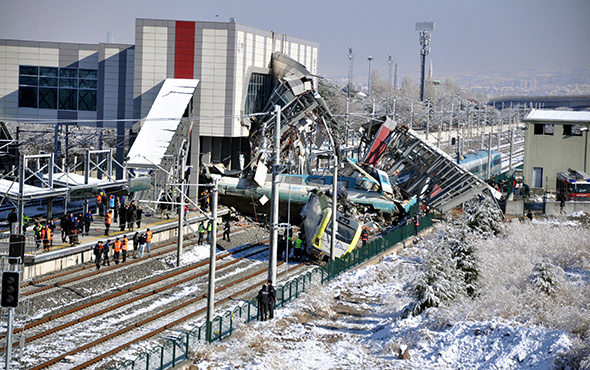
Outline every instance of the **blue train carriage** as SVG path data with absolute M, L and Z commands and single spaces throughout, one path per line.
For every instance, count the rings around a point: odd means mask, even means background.
M 491 151 L 491 160 L 488 162 L 488 150 L 481 150 L 474 153 L 470 153 L 464 156 L 459 162 L 461 165 L 476 176 L 483 180 L 488 180 L 500 174 L 502 167 L 502 161 L 501 154 L 496 151 Z M 488 163 L 490 164 L 490 174 L 488 178 L 487 169 Z
M 306 240 L 306 251 L 309 255 L 321 260 L 325 257 L 330 258 L 331 254 L 332 220 L 332 210 L 330 200 L 323 192 L 319 191 L 311 194 L 308 201 L 301 211 L 305 233 Z M 357 246 L 362 230 L 362 224 L 353 217 L 337 211 L 337 226 L 335 249 L 335 258 L 338 258 L 351 251 Z

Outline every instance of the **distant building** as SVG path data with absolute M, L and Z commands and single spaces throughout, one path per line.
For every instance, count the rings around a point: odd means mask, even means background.
M 533 188 L 541 188 L 555 191 L 556 183 L 556 173 L 561 172 L 566 172 L 569 168 L 588 172 L 590 164 L 590 156 L 588 152 L 588 131 L 590 127 L 590 111 L 566 111 L 533 109 L 523 120 L 526 129 L 525 138 L 525 149 L 523 169 L 524 182 Z

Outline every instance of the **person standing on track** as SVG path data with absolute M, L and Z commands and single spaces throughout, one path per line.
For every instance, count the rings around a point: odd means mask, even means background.
M 124 235 L 121 243 L 122 257 L 122 263 L 125 263 L 127 255 L 129 242 L 127 237 L 128 236 Z
M 147 250 L 147 253 L 150 254 L 151 252 L 151 245 L 153 233 L 151 231 L 149 227 L 146 231 L 145 236 L 145 242 Z
M 139 251 L 139 232 L 135 232 L 135 233 L 132 239 L 133 245 L 133 251 L 132 258 L 137 258 L 137 255 Z
M 119 260 L 121 251 L 121 244 L 122 244 L 119 238 L 116 238 L 113 247 L 114 254 L 113 259 L 115 263 L 115 264 L 119 264 Z
M 201 245 L 203 244 L 205 229 L 205 228 L 202 221 L 199 225 L 198 229 L 198 233 L 199 237 L 198 240 L 198 244 Z
M 105 236 L 109 236 L 109 229 L 111 225 L 112 221 L 112 212 L 110 209 L 106 214 L 104 222 L 105 224 Z
M 101 269 L 100 268 L 101 258 L 103 254 L 103 245 L 102 241 L 98 241 L 96 245 L 94 247 L 95 262 L 97 270 Z
M 301 260 L 302 256 L 303 241 L 299 236 L 294 240 L 293 244 L 294 250 L 294 258 L 295 258 L 299 261 Z
M 110 266 L 110 258 L 109 254 L 110 250 L 110 240 L 107 240 L 102 249 L 103 251 L 103 258 L 102 265 L 104 266 L 106 265 Z
M 146 242 L 146 234 L 144 233 L 142 233 L 138 238 L 139 247 L 138 258 L 142 258 L 143 256 L 145 246 Z
M 229 219 L 227 219 L 224 226 L 223 239 L 225 241 L 227 236 L 227 241 L 230 242 L 230 237 L 231 225 Z

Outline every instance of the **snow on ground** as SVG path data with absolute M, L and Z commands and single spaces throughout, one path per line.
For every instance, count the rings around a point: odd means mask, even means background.
M 579 356 L 574 366 L 590 368 L 589 339 L 576 336 L 588 328 L 590 302 L 587 297 L 590 266 L 589 229 L 553 223 L 516 223 L 506 225 L 509 234 L 483 242 L 479 250 L 489 254 L 481 257 L 483 279 L 481 296 L 474 299 L 462 298 L 437 308 L 430 308 L 415 317 L 404 317 L 402 310 L 413 300 L 408 292 L 411 283 L 421 272 L 421 262 L 428 250 L 420 245 L 384 259 L 382 263 L 344 274 L 327 286 L 315 286 L 306 295 L 284 308 L 278 310 L 274 320 L 243 325 L 231 337 L 213 345 L 203 345 L 195 351 L 194 362 L 198 369 L 355 369 L 359 368 L 426 369 L 507 369 L 530 368 L 538 369 L 567 368 L 572 358 Z M 543 305 L 563 305 L 564 317 L 545 321 L 539 317 L 545 315 L 560 315 L 559 311 L 534 307 L 529 314 L 503 306 L 516 304 L 510 299 L 537 299 L 530 287 L 516 287 L 517 283 L 519 264 L 524 264 L 526 270 L 538 260 L 546 259 L 565 267 L 559 297 L 550 297 L 542 301 Z M 532 251 L 511 265 L 488 249 L 495 244 L 501 252 L 514 259 L 521 244 Z M 509 274 L 496 291 L 486 286 L 493 275 L 488 269 L 498 269 L 502 263 L 507 266 L 499 272 L 500 276 Z M 571 235 L 572 243 L 558 250 L 557 240 L 564 235 Z M 409 346 L 410 360 L 398 359 L 400 346 Z M 581 253 L 573 251 L 578 243 L 586 243 Z M 573 276 L 571 287 L 566 280 Z M 510 246 L 515 250 L 514 254 L 508 253 Z M 553 243 L 550 247 L 544 248 L 545 243 Z

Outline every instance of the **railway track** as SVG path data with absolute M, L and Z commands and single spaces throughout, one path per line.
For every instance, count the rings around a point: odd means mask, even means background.
M 26 281 L 20 284 L 21 291 L 20 296 L 27 296 L 50 289 L 63 286 L 86 278 L 104 273 L 109 270 L 124 266 L 128 264 L 137 263 L 143 260 L 160 256 L 164 254 L 176 251 L 177 239 L 169 241 L 152 246 L 152 253 L 141 258 L 137 259 L 130 259 L 124 264 L 117 265 L 104 269 L 96 271 L 94 262 L 90 262 L 84 265 L 58 273 L 45 276 Z M 183 240 L 191 242 L 182 245 L 189 246 L 197 244 L 192 235 L 186 235 Z M 236 233 L 245 230 L 253 226 L 242 224 L 232 232 Z M 81 274 L 75 277 L 67 278 L 68 276 L 75 275 L 84 271 L 90 271 L 86 274 Z M 54 283 L 48 283 L 53 280 L 58 280 Z M 42 283 L 46 283 L 46 285 L 38 286 Z M 222 233 L 219 233 L 218 237 L 222 236 Z M 27 289 L 31 287 L 35 288 Z
M 160 324 L 153 328 L 147 333 L 137 338 L 127 341 L 122 344 L 115 344 L 115 347 L 107 350 L 102 349 L 95 350 L 95 354 L 84 356 L 85 361 L 78 364 L 73 364 L 72 369 L 83 369 L 98 363 L 132 345 L 169 330 L 174 330 L 174 327 L 186 321 L 205 314 L 207 309 L 206 304 L 205 306 L 189 312 L 168 322 Z M 144 320 L 132 326 L 127 327 L 79 347 L 32 368 L 34 370 L 43 369 L 57 364 L 65 358 L 79 354 L 93 347 L 102 346 L 108 341 L 113 341 L 117 338 L 138 327 L 145 325 L 186 307 L 190 305 L 194 305 L 206 300 L 208 294 L 203 294 L 183 303 Z M 237 284 L 250 280 L 254 280 L 258 277 L 257 281 L 247 283 L 240 286 L 238 291 L 229 294 L 215 301 L 216 308 L 223 304 L 257 289 L 262 284 L 266 281 L 266 274 L 268 267 L 257 270 L 248 275 L 224 285 L 215 290 L 216 294 L 227 290 Z M 277 275 L 285 274 L 284 270 Z
M 100 296 L 91 292 L 89 301 L 72 308 L 66 308 L 26 324 L 23 335 L 27 337 L 24 342 L 27 346 L 22 355 L 13 358 L 28 358 L 22 367 L 27 368 L 41 362 L 37 357 L 34 362 L 29 359 L 35 354 L 25 353 L 30 350 L 38 354 L 55 354 L 55 343 L 59 343 L 64 338 L 75 338 L 73 332 L 84 333 L 88 328 L 97 326 L 114 327 L 119 331 L 119 327 L 131 327 L 140 331 L 145 331 L 144 325 L 158 318 L 149 319 L 149 315 L 143 314 L 137 320 L 130 320 L 129 326 L 114 322 L 118 319 L 113 319 L 112 312 L 131 312 L 140 310 L 136 307 L 155 305 L 158 300 L 175 300 L 169 298 L 180 297 L 183 303 L 163 309 L 159 307 L 154 311 L 165 312 L 169 315 L 188 306 L 201 305 L 206 294 L 192 294 L 193 298 L 189 298 L 182 291 L 192 286 L 204 287 L 208 271 L 208 260 L 176 268 L 157 277 L 136 283 L 113 288 L 106 288 Z M 84 273 L 95 265 L 84 266 L 68 273 L 61 273 L 55 282 L 56 276 L 48 276 L 25 284 L 26 287 L 34 287 L 24 296 L 28 300 L 37 300 L 56 295 L 61 290 L 75 290 L 74 285 L 81 282 L 96 281 L 112 279 L 113 275 L 126 277 L 134 274 L 133 270 L 127 271 L 133 267 L 141 270 L 146 263 L 161 263 L 166 258 L 173 260 L 172 252 L 176 252 L 176 247 L 168 248 L 166 248 L 175 242 L 154 246 L 151 257 L 132 261 L 105 269 Z M 238 247 L 226 252 L 218 252 L 217 260 L 223 262 L 218 265 L 217 279 L 220 285 L 219 292 L 241 283 L 234 276 L 244 274 L 262 263 L 265 258 L 261 256 L 268 248 L 256 245 Z M 236 293 L 232 287 L 230 296 L 216 302 L 220 304 L 238 295 L 241 290 Z M 203 312 L 201 307 L 190 311 L 196 315 Z M 265 271 L 263 270 L 243 280 L 251 279 Z M 49 282 L 47 286 L 35 287 L 42 282 Z M 84 276 L 68 276 L 82 271 Z M 58 347 L 69 348 L 75 340 L 72 343 Z M 86 337 L 81 343 L 90 342 Z M 104 337 L 95 333 L 92 337 Z M 186 248 L 193 243 L 184 243 Z M 254 261 L 249 266 L 245 261 Z M 23 330 L 17 329 L 15 334 Z M 133 339 L 132 344 L 139 340 Z
M 13 333 L 17 334 L 23 330 L 28 331 L 43 324 L 50 322 L 54 322 L 67 316 L 98 305 L 104 302 L 121 297 L 126 294 L 135 293 L 142 289 L 148 289 L 161 281 L 175 277 L 207 265 L 209 261 L 205 260 L 190 266 L 177 269 L 167 274 L 133 286 L 128 288 L 124 288 L 92 301 L 34 321 L 27 324 L 22 328 L 15 329 Z M 101 310 L 65 323 L 56 328 L 37 334 L 27 337 L 25 342 L 28 343 L 47 335 L 60 329 L 78 323 L 92 319 L 93 315 L 105 313 L 107 311 Z M 121 307 L 153 294 L 157 294 L 164 290 L 185 282 L 193 278 L 189 277 L 174 282 L 163 287 L 158 287 L 140 295 L 136 295 L 130 299 L 119 303 L 115 306 Z M 216 262 L 230 257 L 249 249 L 250 248 L 237 248 L 234 250 L 221 254 L 216 257 Z M 261 252 L 257 251 L 255 252 L 220 265 L 219 268 L 224 268 Z M 194 277 L 203 276 L 208 270 L 198 273 Z M 1 347 L 0 352 L 5 350 L 5 347 Z M 19 343 L 12 343 L 15 346 Z

